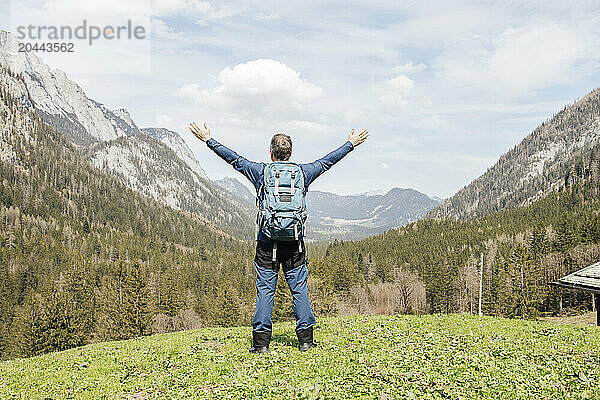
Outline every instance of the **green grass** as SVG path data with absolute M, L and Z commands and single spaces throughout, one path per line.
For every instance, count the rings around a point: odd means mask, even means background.
M 360 316 L 319 320 L 315 333 L 321 347 L 305 353 L 297 351 L 294 327 L 291 323 L 276 324 L 270 355 L 259 356 L 248 353 L 251 332 L 249 327 L 206 329 L 154 336 L 120 342 L 100 343 L 58 353 L 0 363 L 0 399 L 187 399 L 201 398 L 233 399 L 244 398 L 269 399 L 421 399 L 600 399 L 600 329 L 595 327 L 553 325 L 546 322 L 525 321 L 463 315 L 427 315 L 423 316 Z

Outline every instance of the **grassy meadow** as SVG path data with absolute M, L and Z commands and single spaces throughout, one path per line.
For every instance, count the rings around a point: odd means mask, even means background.
M 293 323 L 276 324 L 270 354 L 261 356 L 248 353 L 251 331 L 249 327 L 212 328 L 152 336 L 118 342 L 98 343 L 57 353 L 0 363 L 0 399 L 334 399 L 600 399 L 600 327 L 558 325 L 547 322 L 504 319 L 466 315 L 424 315 L 420 316 L 353 316 L 319 320 L 315 333 L 320 348 L 304 353 L 298 352 Z

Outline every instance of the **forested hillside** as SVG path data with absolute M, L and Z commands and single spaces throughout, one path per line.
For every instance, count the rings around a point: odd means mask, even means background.
M 129 187 L 142 194 L 175 209 L 194 213 L 219 226 L 223 230 L 239 238 L 250 239 L 254 236 L 253 220 L 255 213 L 254 208 L 241 201 L 224 194 L 222 190 L 207 179 L 194 172 L 183 159 L 179 158 L 167 145 L 146 134 L 142 133 L 128 136 L 123 136 L 113 140 L 95 143 L 85 150 L 85 155 L 92 165 L 102 170 L 115 175 L 118 179 Z
M 494 213 L 489 216 L 467 220 L 423 220 L 358 242 L 336 242 L 327 249 L 326 254 L 319 262 L 331 283 L 331 289 L 345 293 L 345 304 L 353 304 L 353 309 L 360 312 L 391 312 L 420 311 L 449 313 L 454 312 L 477 312 L 479 256 L 482 251 L 485 257 L 484 271 L 483 312 L 488 315 L 529 318 L 544 314 L 559 313 L 563 307 L 592 308 L 591 295 L 564 291 L 548 285 L 551 281 L 600 259 L 600 178 L 597 166 L 600 160 L 600 145 L 596 145 L 584 157 L 574 160 L 569 172 L 563 179 L 567 184 L 562 190 L 530 205 Z
M 578 101 L 568 106 L 537 128 L 512 149 L 500 157 L 499 161 L 484 174 L 462 189 L 428 214 L 429 217 L 446 218 L 469 218 L 483 216 L 496 211 L 529 204 L 563 187 L 568 176 L 581 173 L 576 170 L 576 160 L 580 157 L 585 157 L 598 142 L 600 138 L 600 89 L 596 89 Z M 597 163 L 590 165 L 591 170 L 597 171 L 599 167 Z
M 91 341 L 133 337 L 153 332 L 246 321 L 253 295 L 251 272 L 251 245 L 233 238 L 195 215 L 173 210 L 129 189 L 116 179 L 91 166 L 62 134 L 49 127 L 32 111 L 26 88 L 19 76 L 0 70 L 0 241 L 0 354 L 2 358 L 30 355 L 77 346 Z

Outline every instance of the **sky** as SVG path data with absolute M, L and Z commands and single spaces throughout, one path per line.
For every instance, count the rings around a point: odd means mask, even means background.
M 3 10 L 12 10 L 0 16 L 0 26 L 10 29 L 33 15 L 71 23 L 86 18 L 100 24 L 117 15 L 148 21 L 150 35 L 145 48 L 118 51 L 99 43 L 73 56 L 39 54 L 51 67 L 62 69 L 85 89 L 87 95 L 111 109 L 126 108 L 140 127 L 166 127 L 180 133 L 212 180 L 228 176 L 244 179 L 194 137 L 187 128 L 190 121 L 206 122 L 214 138 L 250 159 L 267 162 L 269 140 L 274 133 L 285 132 L 293 138 L 293 161 L 309 163 L 344 143 L 351 129 L 368 129 L 371 137 L 310 187 L 346 195 L 395 187 L 412 188 L 431 196 L 448 197 L 486 171 L 503 154 L 556 112 L 600 86 L 600 1 L 368 1 L 252 1 L 134 0 L 128 1 L 0 0 Z

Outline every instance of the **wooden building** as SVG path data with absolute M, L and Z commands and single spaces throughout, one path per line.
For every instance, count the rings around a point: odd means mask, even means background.
M 551 283 L 554 285 L 565 288 L 590 292 L 594 294 L 597 317 L 597 325 L 600 326 L 600 261 L 559 279 L 558 281 Z

